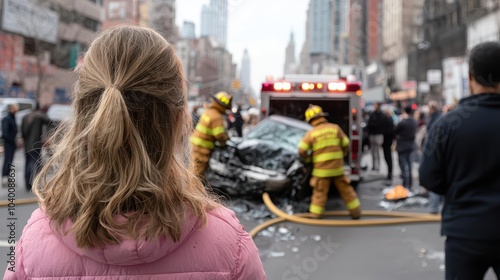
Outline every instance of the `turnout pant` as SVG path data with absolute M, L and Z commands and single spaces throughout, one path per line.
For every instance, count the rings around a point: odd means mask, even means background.
M 328 198 L 328 194 L 332 180 L 335 185 L 350 214 L 354 218 L 359 218 L 361 215 L 361 211 L 360 202 L 358 198 L 356 193 L 353 188 L 350 184 L 350 179 L 343 175 L 342 176 L 322 178 L 316 177 L 311 178 L 310 184 L 313 189 L 313 191 L 310 208 L 310 213 L 317 215 L 322 215 L 325 209 L 325 206 Z
M 492 267 L 498 279 L 500 276 L 500 240 L 494 240 L 490 241 L 486 240 L 473 240 L 447 237 L 445 245 L 445 260 L 446 280 L 482 280 L 490 267 Z

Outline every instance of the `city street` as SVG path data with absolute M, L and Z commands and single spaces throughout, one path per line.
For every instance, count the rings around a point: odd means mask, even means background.
M 307 226 L 289 223 L 283 223 L 271 227 L 259 233 L 255 239 L 268 279 L 371 279 L 375 280 L 396 279 L 414 280 L 427 279 L 444 279 L 444 238 L 439 236 L 439 223 L 410 224 L 370 227 L 327 227 Z M 387 187 L 376 173 L 366 172 L 366 182 L 357 187 L 363 210 L 383 210 L 383 190 Z M 248 201 L 235 198 L 227 202 L 236 212 L 241 222 L 248 231 L 271 215 L 259 201 Z M 9 214 L 6 207 L 0 207 L 0 216 L 3 226 L 0 227 L 0 259 L 4 265 L 7 262 L 10 244 L 6 243 L 10 234 L 7 227 Z M 17 205 L 15 210 L 16 226 L 16 241 L 21 235 L 23 227 L 37 204 Z M 423 200 L 413 204 L 402 204 L 394 205 L 395 211 L 405 211 L 428 212 Z M 15 159 L 17 179 L 22 178 L 24 161 L 22 152 L 18 150 Z M 327 205 L 328 210 L 346 209 L 338 198 L 332 198 Z M 24 184 L 21 179 L 17 187 L 16 198 L 33 197 L 24 190 Z M 2 188 L 0 193 L 2 200 L 7 198 L 6 189 Z M 491 270 L 485 280 L 495 279 Z M 251 207 L 242 208 L 243 202 Z M 368 155 L 364 162 L 371 162 Z M 398 174 L 397 168 L 394 174 Z

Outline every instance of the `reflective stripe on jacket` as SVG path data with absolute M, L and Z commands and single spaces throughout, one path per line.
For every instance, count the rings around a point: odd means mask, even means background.
M 302 159 L 306 161 L 312 161 L 314 165 L 313 169 L 312 176 L 317 177 L 332 177 L 344 175 L 344 163 L 343 158 L 349 151 L 349 139 L 338 125 L 327 122 L 323 117 L 311 123 L 314 127 L 312 130 L 308 131 L 299 144 L 299 153 Z
M 191 138 L 191 143 L 195 146 L 197 146 L 208 150 L 212 150 L 215 146 L 215 142 L 219 142 L 221 145 L 225 145 L 228 138 L 224 125 L 224 121 L 222 115 L 223 109 L 219 108 L 215 105 L 211 105 L 210 108 L 205 111 L 200 118 L 197 125 L 196 125 L 194 133 Z

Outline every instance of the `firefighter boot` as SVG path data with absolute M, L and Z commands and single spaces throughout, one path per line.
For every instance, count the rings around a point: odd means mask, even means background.
M 361 216 L 361 211 L 360 202 L 358 198 L 356 193 L 353 188 L 350 184 L 350 180 L 347 176 L 343 175 L 339 176 L 333 178 L 336 187 L 350 214 L 353 219 L 359 219 Z
M 330 178 L 324 178 L 312 177 L 310 183 L 311 187 L 313 188 L 313 192 L 311 200 L 310 210 L 310 217 L 318 219 L 322 217 L 328 197 L 328 195 L 330 184 Z

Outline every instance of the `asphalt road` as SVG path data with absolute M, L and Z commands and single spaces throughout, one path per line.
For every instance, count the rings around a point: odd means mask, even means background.
M 264 230 L 255 239 L 267 275 L 269 280 L 342 279 L 370 279 L 374 280 L 399 279 L 411 280 L 430 279 L 444 279 L 444 238 L 439 237 L 439 223 L 370 227 L 326 227 L 306 226 L 289 223 L 283 223 Z M 31 213 L 37 206 L 36 204 L 16 205 L 15 215 L 11 216 L 6 207 L 0 207 L 0 261 L 6 266 L 10 245 L 7 241 L 10 234 L 8 218 L 16 218 L 15 240 L 20 237 L 24 226 Z M 242 223 L 248 231 L 262 221 L 269 218 L 270 214 L 259 201 L 245 201 L 238 198 L 228 202 L 238 215 Z M 382 190 L 387 187 L 378 179 L 383 177 L 376 174 L 369 174 L 368 179 L 374 179 L 374 181 L 362 183 L 357 190 L 364 210 L 383 210 L 388 204 L 382 204 Z M 21 198 L 33 196 L 24 190 L 23 175 L 24 156 L 18 151 L 14 164 L 19 167 L 15 170 L 19 183 L 15 198 Z M 428 211 L 424 198 L 408 204 L 389 205 L 397 210 L 423 212 Z M 332 198 L 328 204 L 328 210 L 345 209 L 339 198 Z M 0 198 L 5 199 L 8 193 L 3 187 L 0 191 Z M 496 279 L 490 270 L 485 280 Z M 301 207 L 308 207 L 305 203 Z

